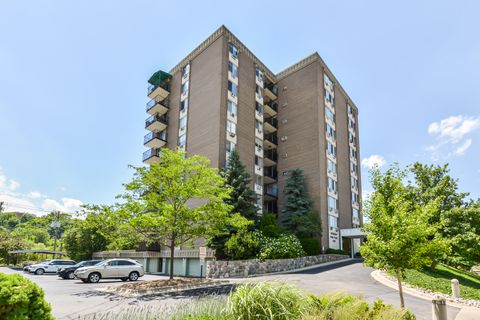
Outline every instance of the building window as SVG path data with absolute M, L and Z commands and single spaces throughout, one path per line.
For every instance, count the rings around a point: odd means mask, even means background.
M 180 111 L 188 110 L 188 99 L 186 99 L 182 101 L 180 103 Z
M 328 142 L 327 143 L 327 149 L 328 153 L 335 157 L 336 153 L 336 149 L 334 145 L 332 143 Z
M 186 134 L 183 134 L 179 136 L 178 146 L 181 148 L 184 148 L 186 143 Z
M 227 121 L 227 130 L 230 134 L 234 136 L 236 133 L 236 125 L 235 123 L 231 121 Z
M 348 113 L 352 115 L 354 115 L 354 109 L 349 105 L 347 105 Z
M 326 90 L 324 90 L 324 97 L 326 101 L 332 104 L 333 104 L 334 99 L 333 98 L 332 94 Z
M 350 147 L 349 146 L 350 151 L 350 155 L 351 157 L 356 159 L 357 157 L 357 151 L 354 149 Z
M 351 184 L 353 188 L 357 188 L 358 186 L 358 182 L 356 178 L 355 177 L 351 177 Z
M 186 81 L 185 83 L 181 85 L 181 93 L 182 95 L 188 92 L 189 86 L 189 81 Z
M 335 197 L 328 196 L 328 202 L 329 212 L 331 208 L 333 210 L 337 209 L 337 199 L 333 198 Z
M 329 189 L 333 191 L 337 191 L 337 183 L 336 181 L 329 177 L 327 179 L 327 185 Z
M 230 100 L 227 100 L 227 110 L 230 116 L 235 117 L 236 117 L 237 111 L 237 104 L 234 102 Z
M 182 77 L 184 77 L 188 76 L 190 68 L 190 65 L 188 64 L 182 68 Z
M 350 129 L 354 129 L 355 131 L 355 123 L 353 119 L 349 119 L 348 121 L 349 127 Z
M 352 172 L 356 173 L 357 171 L 357 165 L 355 163 L 351 162 L 350 164 L 350 168 L 351 172 Z
M 324 81 L 326 85 L 333 88 L 333 83 L 329 77 L 325 74 L 324 75 Z
M 326 124 L 326 134 L 330 137 L 334 139 L 336 138 L 335 130 L 328 124 Z
M 353 192 L 352 193 L 352 203 L 355 203 L 353 204 L 359 203 L 359 195 L 357 193 Z
M 332 160 L 328 159 L 327 160 L 327 170 L 332 173 L 335 174 L 336 174 L 336 166 L 334 162 Z
M 256 103 L 256 112 L 263 115 L 263 105 L 257 102 Z
M 358 209 L 352 208 L 352 216 L 355 218 L 359 219 L 359 213 Z
M 263 148 L 263 141 L 261 139 L 257 138 L 255 138 L 255 145 L 257 149 L 261 151 Z
M 333 123 L 335 123 L 335 116 L 329 108 L 325 107 L 325 114 L 328 119 Z
M 184 130 L 186 127 L 187 122 L 187 118 L 186 116 L 181 118 L 180 117 L 179 126 L 180 130 Z
M 229 46 L 229 51 L 231 55 L 235 58 L 238 58 L 238 50 L 234 45 L 230 43 Z
M 238 86 L 232 82 L 230 81 L 228 81 L 228 90 L 231 92 L 232 96 L 237 96 L 238 92 Z
M 329 215 L 329 221 L 328 219 L 329 227 L 332 227 L 337 228 L 338 226 L 338 218 L 334 216 Z
M 263 96 L 263 90 L 260 86 L 256 85 L 256 92 L 259 96 Z
M 354 143 L 355 141 L 355 137 L 353 133 L 351 132 L 349 132 L 349 141 L 350 143 Z
M 230 72 L 233 78 L 237 78 L 238 76 L 238 67 L 233 64 L 232 62 L 228 62 L 228 69 Z
M 263 167 L 263 159 L 258 156 L 255 156 L 255 165 L 262 167 Z
M 263 72 L 257 67 L 256 68 L 256 75 L 259 80 L 262 81 L 264 80 L 263 76 Z
M 261 208 L 263 205 L 263 200 L 261 195 L 256 194 L 256 202 L 257 206 Z
M 263 128 L 262 122 L 258 121 L 260 120 L 255 120 L 255 127 L 261 134 L 262 130 L 262 126 Z
M 233 150 L 235 150 L 236 145 L 232 142 L 228 141 L 226 143 L 226 164 L 228 165 L 231 154 Z
M 255 184 L 260 185 L 260 187 L 263 183 L 262 182 L 262 176 L 255 174 Z

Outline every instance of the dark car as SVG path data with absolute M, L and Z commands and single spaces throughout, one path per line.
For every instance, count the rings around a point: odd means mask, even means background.
M 57 273 L 59 277 L 61 277 L 64 279 L 74 279 L 74 271 L 81 267 L 93 266 L 103 261 L 104 260 L 90 260 L 86 261 L 82 261 L 72 266 L 69 266 L 65 268 L 59 269 Z

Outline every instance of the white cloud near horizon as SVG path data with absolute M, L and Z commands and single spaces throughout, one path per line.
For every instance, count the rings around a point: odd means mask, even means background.
M 45 194 L 39 191 L 32 191 L 25 193 L 20 192 L 19 190 L 21 186 L 20 182 L 8 178 L 3 172 L 0 166 L 0 202 L 5 202 L 5 211 L 20 212 L 24 212 L 42 215 L 55 210 L 61 211 L 67 213 L 73 213 L 79 210 L 83 204 L 81 200 L 66 197 L 62 198 L 58 201 L 53 199 L 49 199 Z
M 366 167 L 370 169 L 371 169 L 376 166 L 381 167 L 385 165 L 387 163 L 386 162 L 385 158 L 379 155 L 372 155 L 368 157 L 363 159 L 362 158 L 361 164 Z
M 430 135 L 434 136 L 437 141 L 436 143 L 431 145 L 426 148 L 431 154 L 432 160 L 437 160 L 441 158 L 447 158 L 453 155 L 459 156 L 463 156 L 473 143 L 473 138 L 466 137 L 480 128 L 480 117 L 472 117 L 461 115 L 457 116 L 453 116 L 443 119 L 438 122 L 432 122 L 428 127 L 427 131 Z

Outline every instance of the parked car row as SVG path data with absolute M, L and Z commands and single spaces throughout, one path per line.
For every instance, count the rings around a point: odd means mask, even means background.
M 24 266 L 24 271 L 38 275 L 42 275 L 46 273 L 56 273 L 60 277 L 64 279 L 79 279 L 86 283 L 94 283 L 98 282 L 102 279 L 119 279 L 123 281 L 136 281 L 145 274 L 143 265 L 132 259 L 116 259 L 83 261 L 78 263 L 72 260 L 52 259 L 54 260 L 45 260 L 38 263 Z

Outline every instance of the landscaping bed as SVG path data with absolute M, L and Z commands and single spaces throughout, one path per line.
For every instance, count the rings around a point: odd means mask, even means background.
M 173 292 L 186 290 L 224 285 L 228 283 L 228 281 L 222 281 L 199 278 L 174 278 L 176 279 L 159 280 L 136 282 L 128 283 L 117 286 L 111 286 L 101 290 L 104 291 L 114 293 L 121 296 L 132 297 Z

